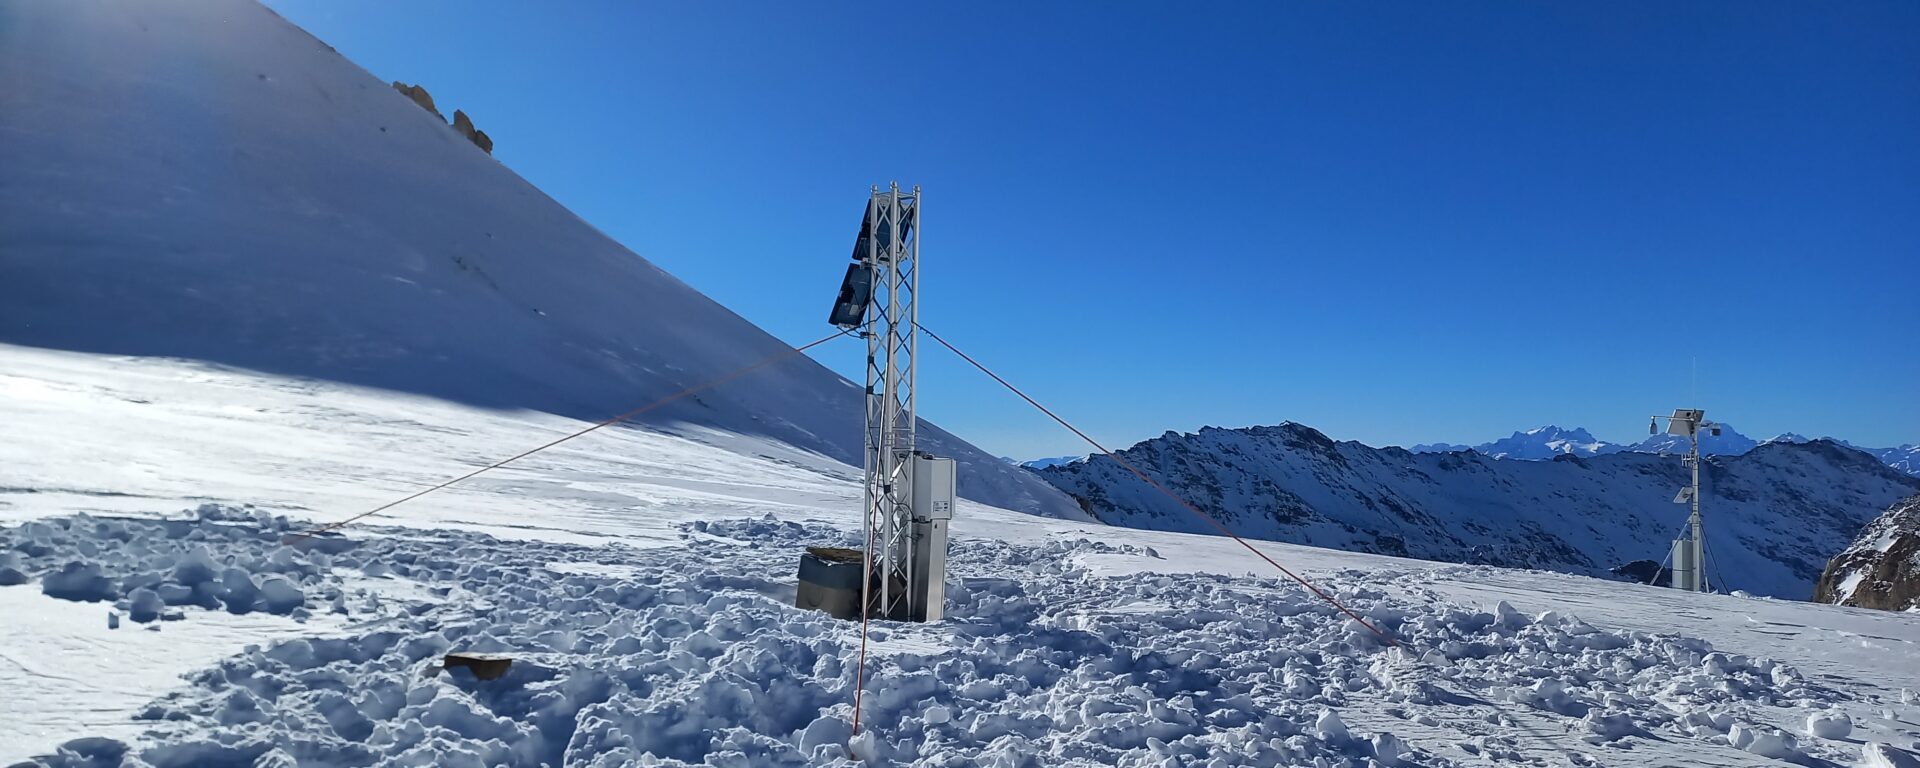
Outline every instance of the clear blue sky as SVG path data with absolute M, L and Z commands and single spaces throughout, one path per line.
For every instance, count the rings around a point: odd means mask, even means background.
M 894 180 L 926 187 L 924 321 L 1105 440 L 1124 445 L 1171 430 L 1298 421 L 1371 445 L 1478 441 L 1542 423 L 1589 427 L 1604 439 L 1637 439 L 1648 414 L 1695 402 L 1755 437 L 1789 430 L 1883 446 L 1920 439 L 1920 2 L 1469 3 L 565 3 L 270 0 L 269 4 L 383 79 L 424 83 L 447 113 L 463 108 L 497 141 L 496 157 L 614 238 L 780 337 L 796 343 L 820 337 L 868 185 Z M 994 452 L 1022 457 L 1083 452 L 1075 440 L 929 345 L 923 346 L 923 414 Z M 815 356 L 848 373 L 859 371 L 858 345 L 847 342 Z

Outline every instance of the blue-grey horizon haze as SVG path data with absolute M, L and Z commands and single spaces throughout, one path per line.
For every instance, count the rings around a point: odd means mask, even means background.
M 954 5 L 414 2 L 267 0 L 268 5 L 382 79 L 425 84 L 445 114 L 461 108 L 496 140 L 495 157 L 616 240 L 777 336 L 798 344 L 821 336 L 868 186 L 893 180 L 925 187 L 923 321 L 1114 448 L 1175 430 L 1297 421 L 1366 444 L 1477 443 L 1540 424 L 1587 427 L 1599 438 L 1627 443 L 1644 437 L 1648 415 L 1692 405 L 1758 439 L 1788 431 L 1880 447 L 1920 441 L 1920 350 L 1912 308 L 1920 287 L 1920 4 L 1899 2 L 1622 4 L 1306 3 Z M 1079 441 L 930 342 L 921 344 L 921 413 L 989 451 L 1020 458 L 1085 453 Z M 839 341 L 813 356 L 849 376 L 860 375 L 859 344 Z

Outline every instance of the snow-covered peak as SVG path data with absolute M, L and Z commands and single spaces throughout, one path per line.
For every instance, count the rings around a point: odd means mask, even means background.
M 1854 446 L 1873 455 L 1884 463 L 1896 469 L 1911 475 L 1920 476 L 1920 445 L 1906 444 L 1892 448 L 1867 448 Z
M 1513 459 L 1546 459 L 1561 455 L 1592 456 L 1621 451 L 1621 446 L 1597 439 L 1585 428 L 1565 429 L 1557 426 L 1547 425 L 1515 433 L 1508 437 L 1478 446 L 1474 449 L 1494 458 Z
M 1884 449 L 1877 451 L 1870 451 L 1888 465 L 1913 475 L 1920 475 L 1920 445 L 1907 444 L 1896 448 Z
M 1585 429 L 1564 430 L 1554 426 L 1544 426 L 1515 433 L 1510 437 L 1477 445 L 1438 442 L 1412 445 L 1409 450 L 1414 453 L 1451 453 L 1473 450 L 1496 458 L 1513 459 L 1549 459 L 1566 454 L 1588 456 L 1628 451 L 1660 454 L 1683 453 L 1688 450 L 1685 438 L 1663 434 L 1651 436 L 1637 444 L 1613 443 L 1595 438 Z M 1775 444 L 1803 444 L 1827 441 L 1871 454 L 1885 464 L 1908 475 L 1920 476 L 1920 446 L 1909 444 L 1893 448 L 1869 448 L 1831 437 L 1812 438 L 1793 432 L 1782 433 L 1764 441 L 1754 442 L 1729 427 L 1723 427 L 1721 436 L 1704 435 L 1702 441 L 1702 452 L 1709 455 L 1739 455 L 1760 445 Z
M 1040 458 L 1022 462 L 1018 462 L 1021 466 L 1031 469 L 1041 469 L 1083 461 L 1089 457 L 1086 453 L 1077 455 L 1072 455 Z
M 1550 459 L 1562 455 L 1585 456 L 1603 455 L 1624 450 L 1625 446 L 1596 438 L 1585 427 L 1568 429 L 1553 425 L 1545 425 L 1513 433 L 1508 437 L 1476 445 L 1444 443 L 1417 444 L 1408 449 L 1415 453 L 1441 453 L 1473 450 L 1493 458 L 1531 460 Z
M 1757 446 L 1758 442 L 1742 434 L 1729 425 L 1721 424 L 1720 434 L 1715 435 L 1703 429 L 1699 437 L 1700 450 L 1703 455 L 1736 455 L 1743 454 Z M 1651 436 L 1628 449 L 1639 452 L 1661 454 L 1686 453 L 1689 449 L 1689 440 L 1685 436 L 1662 433 Z

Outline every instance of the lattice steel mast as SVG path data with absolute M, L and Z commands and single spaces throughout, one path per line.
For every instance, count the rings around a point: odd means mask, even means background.
M 916 361 L 920 188 L 903 193 L 896 183 L 885 190 L 873 186 L 848 273 L 832 322 L 843 327 L 859 327 L 867 343 L 865 402 L 865 531 L 868 577 L 863 585 L 863 602 L 868 615 L 885 618 L 905 618 L 926 614 L 925 593 L 909 587 L 914 583 L 913 481 L 916 453 Z

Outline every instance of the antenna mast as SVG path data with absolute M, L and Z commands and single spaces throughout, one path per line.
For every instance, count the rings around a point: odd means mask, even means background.
M 1701 456 L 1699 450 L 1700 430 L 1705 429 L 1715 436 L 1720 435 L 1722 425 L 1704 420 L 1704 409 L 1676 409 L 1669 417 L 1654 416 L 1650 419 L 1649 434 L 1658 434 L 1658 421 L 1663 418 L 1668 420 L 1668 434 L 1688 436 L 1690 449 L 1684 460 L 1691 472 L 1691 483 L 1675 495 L 1674 503 L 1691 503 L 1691 511 L 1687 525 L 1681 536 L 1672 543 L 1672 566 L 1671 587 L 1700 592 L 1711 591 L 1705 572 L 1705 541 L 1701 507 Z

